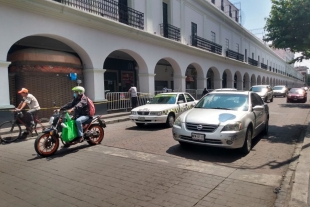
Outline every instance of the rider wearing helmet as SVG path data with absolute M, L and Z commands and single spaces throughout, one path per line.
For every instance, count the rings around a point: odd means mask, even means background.
M 78 137 L 80 142 L 82 142 L 84 141 L 83 134 L 83 130 L 82 123 L 86 122 L 89 118 L 89 108 L 87 98 L 84 94 L 85 93 L 85 89 L 84 88 L 80 86 L 77 86 L 72 89 L 72 90 L 74 93 L 74 98 L 72 101 L 60 108 L 60 110 L 67 110 L 69 114 L 70 113 L 73 111 L 74 111 L 74 116 L 76 119 L 76 124 L 78 131 Z

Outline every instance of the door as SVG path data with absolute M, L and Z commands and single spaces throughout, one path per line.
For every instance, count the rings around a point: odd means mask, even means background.
M 255 130 L 253 132 L 253 137 L 257 135 L 257 133 L 261 131 L 260 129 L 263 127 L 264 120 L 264 116 L 265 112 L 264 109 L 259 109 L 261 110 L 253 110 L 253 111 L 255 118 Z M 264 103 L 260 96 L 255 93 L 252 93 L 251 95 L 251 99 L 252 107 L 259 106 L 264 106 Z
M 179 114 L 177 115 L 179 115 L 185 111 L 186 111 L 186 104 L 187 106 L 186 100 L 184 94 L 179 94 L 177 101 L 179 109 Z
M 189 93 L 185 93 L 184 96 L 185 94 L 185 98 L 187 103 L 186 104 L 187 110 L 192 108 L 196 105 L 195 100 Z
M 126 0 L 119 0 L 118 6 L 119 14 L 119 22 L 126 24 L 128 24 L 129 23 L 128 18 L 128 1 Z
M 191 25 L 191 32 L 192 42 L 192 46 L 197 46 L 197 24 L 196 24 L 192 22 Z
M 168 4 L 164 2 L 163 3 L 163 27 L 164 37 L 168 38 Z

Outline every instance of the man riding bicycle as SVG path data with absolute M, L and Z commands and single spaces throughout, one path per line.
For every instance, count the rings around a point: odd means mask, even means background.
M 29 93 L 28 89 L 24 88 L 17 92 L 23 97 L 23 100 L 18 106 L 15 110 L 16 111 L 21 111 L 27 104 L 29 108 L 29 109 L 26 113 L 27 117 L 29 117 L 30 121 L 30 126 L 28 122 L 27 124 L 30 129 L 35 125 L 33 116 L 36 112 L 40 110 L 40 108 L 39 104 L 37 100 L 33 95 Z
M 83 134 L 83 128 L 82 124 L 88 120 L 90 118 L 89 113 L 89 109 L 87 97 L 84 95 L 85 91 L 85 89 L 84 88 L 80 86 L 77 86 L 73 88 L 72 91 L 74 91 L 74 99 L 70 102 L 59 109 L 57 110 L 67 110 L 68 113 L 70 113 L 73 111 L 74 111 L 74 115 L 78 132 L 78 139 L 81 143 L 82 142 L 84 141 Z

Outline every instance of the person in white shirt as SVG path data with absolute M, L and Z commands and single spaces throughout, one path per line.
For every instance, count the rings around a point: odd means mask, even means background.
M 21 111 L 27 104 L 29 108 L 29 109 L 27 112 L 27 117 L 29 117 L 30 121 L 30 127 L 32 127 L 35 125 L 34 121 L 33 116 L 36 112 L 40 110 L 40 108 L 39 104 L 37 100 L 33 95 L 28 92 L 28 89 L 24 88 L 17 92 L 22 96 L 24 101 L 21 102 L 15 110 L 17 111 Z
M 131 84 L 131 88 L 128 90 L 129 91 L 127 92 L 131 94 L 131 100 L 132 108 L 133 110 L 136 106 L 137 108 L 137 88 L 133 85 L 135 84 Z

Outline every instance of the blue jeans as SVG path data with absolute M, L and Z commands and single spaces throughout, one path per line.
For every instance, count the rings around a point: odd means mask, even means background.
M 83 128 L 82 123 L 86 122 L 89 118 L 89 116 L 81 116 L 74 121 L 76 121 L 76 125 L 78 130 L 78 136 L 81 137 L 83 136 Z

